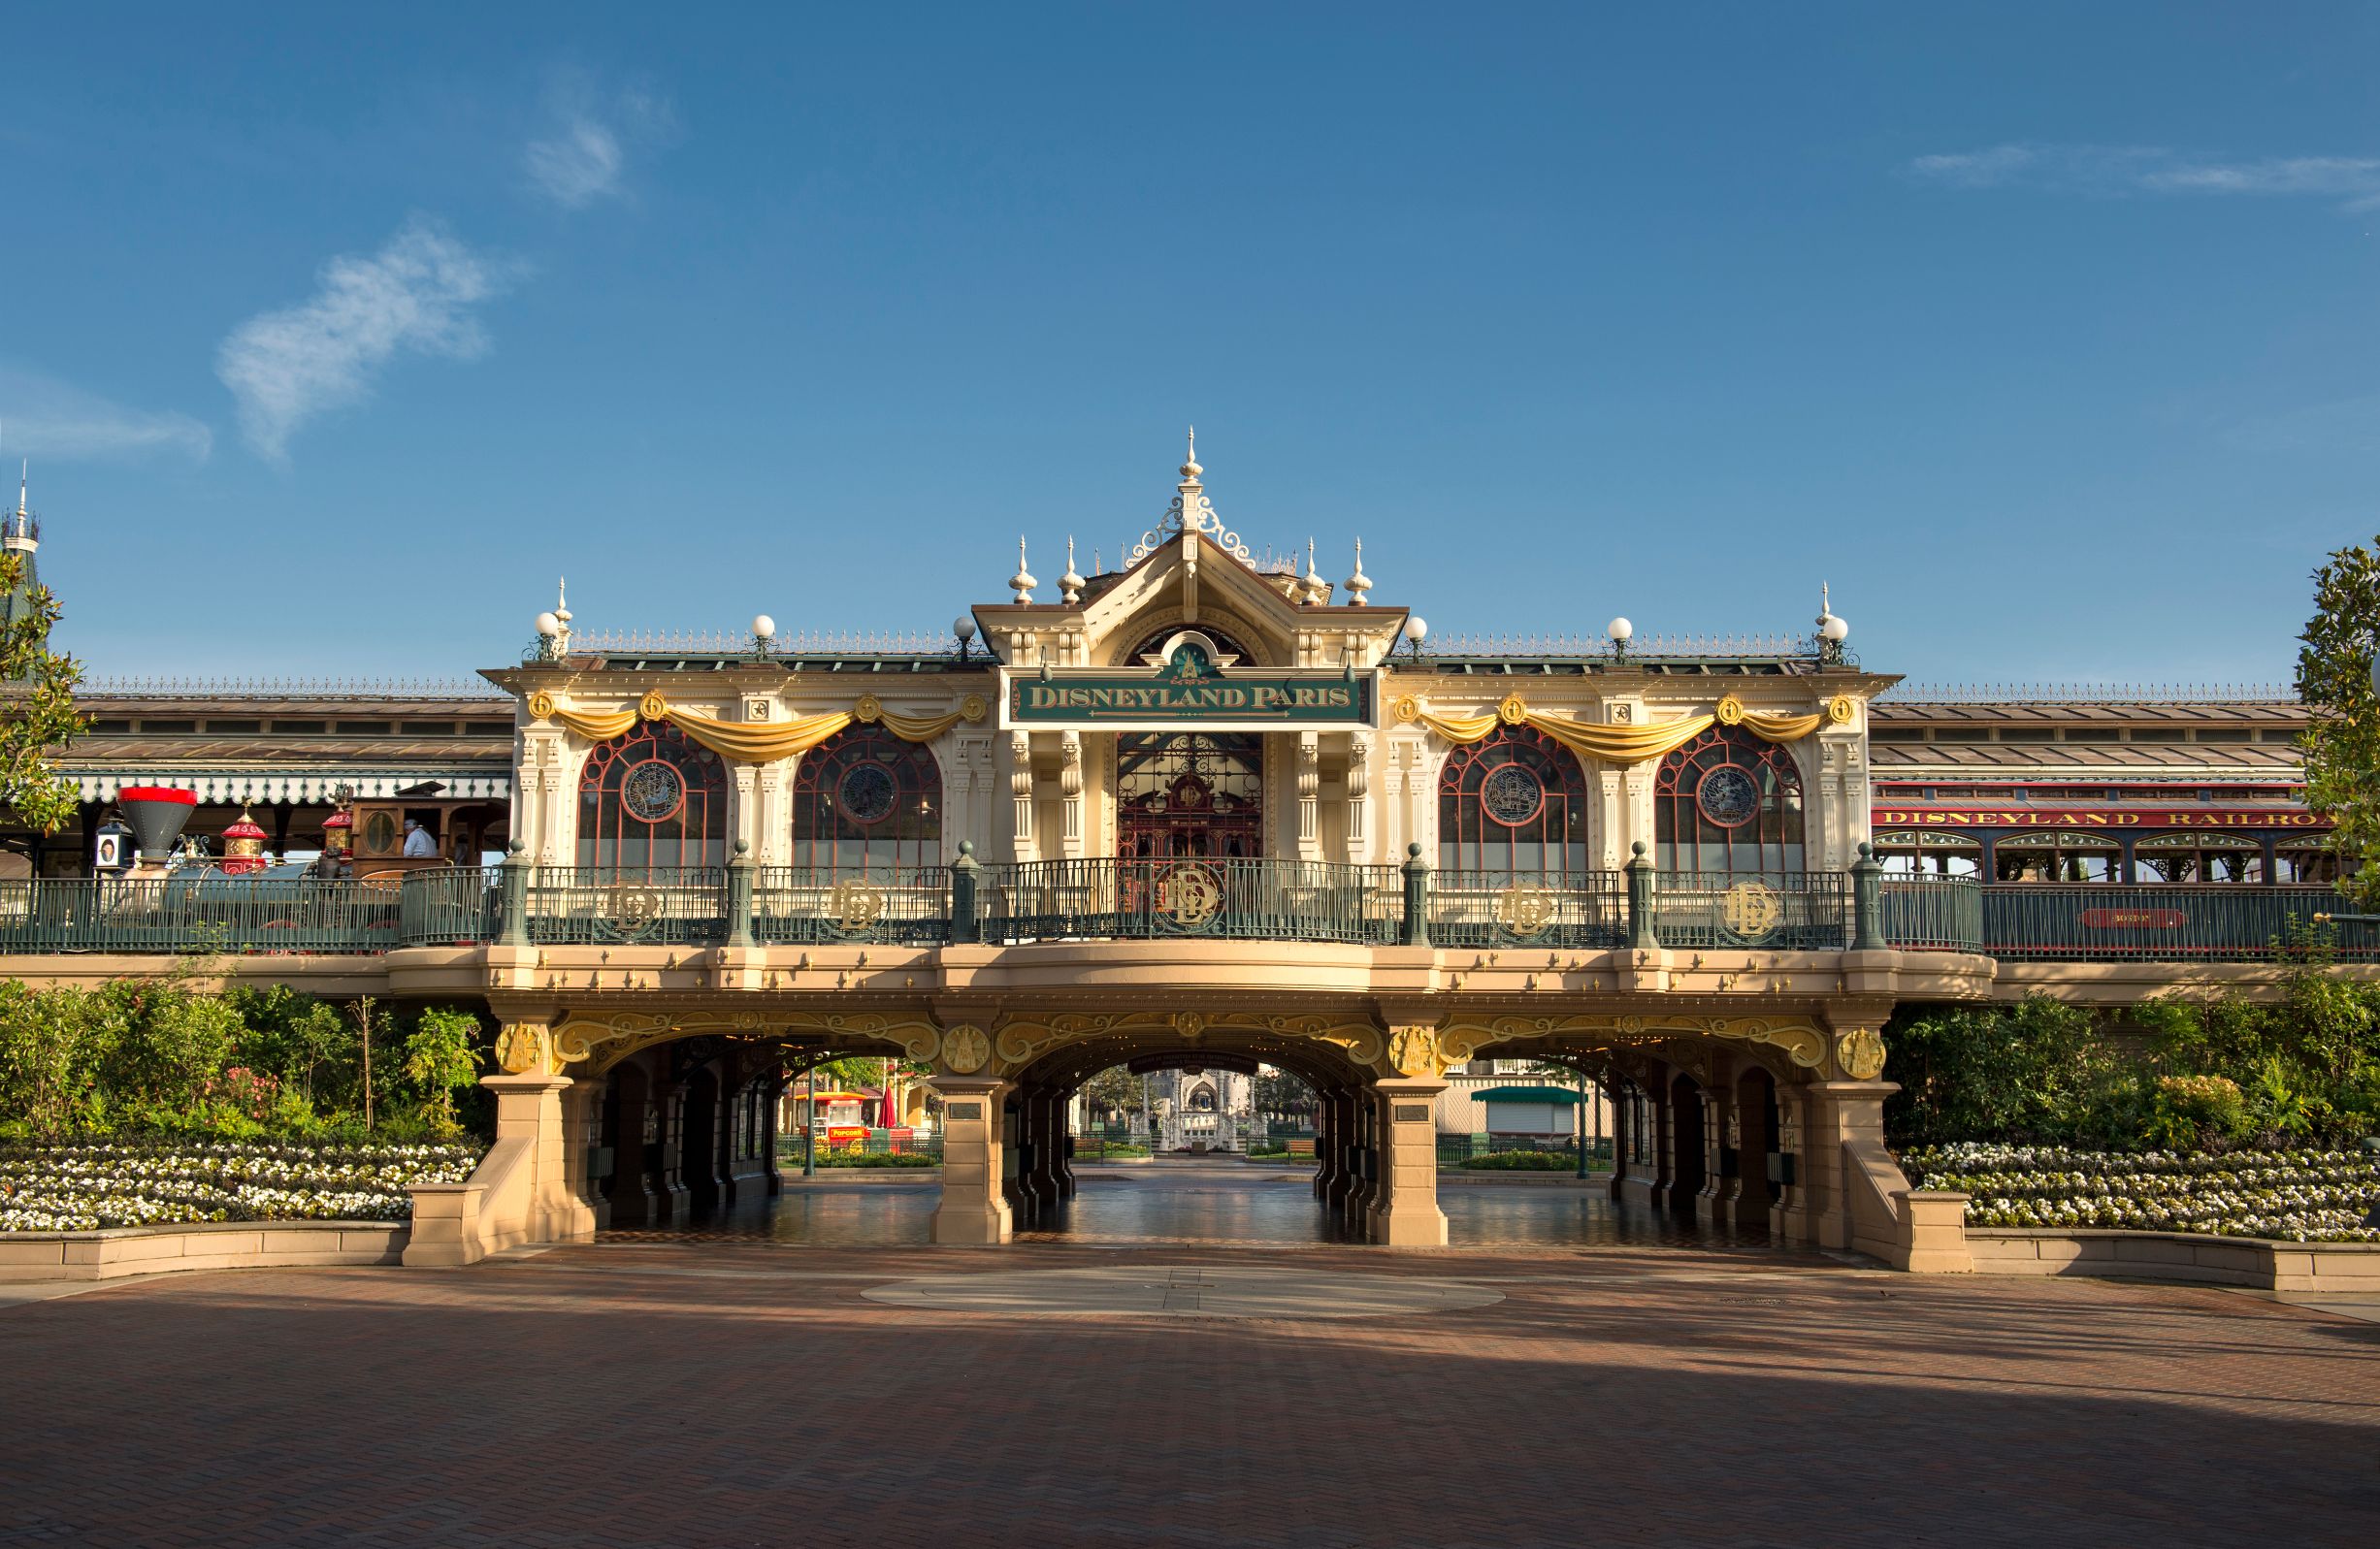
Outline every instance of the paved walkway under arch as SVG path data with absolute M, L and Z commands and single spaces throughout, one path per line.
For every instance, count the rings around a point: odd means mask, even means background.
M 1286 1247 L 1360 1242 L 1360 1236 L 1335 1223 L 1310 1193 L 1311 1170 L 1254 1164 L 1233 1156 L 1075 1167 L 1079 1194 L 1049 1219 L 1018 1223 L 1018 1242 L 1076 1244 Z M 1700 1226 L 1649 1209 L 1611 1201 L 1602 1181 L 1475 1179 L 1442 1173 L 1438 1194 L 1454 1249 L 1673 1246 L 1766 1251 L 1767 1235 Z M 785 1194 L 746 1202 L 674 1225 L 628 1228 L 603 1234 L 606 1242 L 771 1242 L 840 1246 L 926 1245 L 937 1188 L 931 1180 L 841 1181 L 827 1168 L 808 1181 L 790 1174 Z

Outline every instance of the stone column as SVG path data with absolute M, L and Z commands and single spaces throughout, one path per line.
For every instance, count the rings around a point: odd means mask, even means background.
M 1738 1144 L 1739 1113 L 1733 1076 L 1722 1068 L 1700 1095 L 1704 1105 L 1705 1180 L 1695 1203 L 1696 1218 L 1704 1224 L 1729 1224 L 1741 1187 L 1741 1177 L 1722 1166 L 1729 1151 L 1742 1158 Z
M 1373 856 L 1368 819 L 1368 797 L 1374 743 L 1368 735 L 1353 732 L 1349 738 L 1349 759 L 1347 773 L 1347 837 L 1345 860 L 1359 865 L 1368 862 Z
M 1770 1212 L 1771 1232 L 1781 1242 L 1806 1244 L 1816 1242 L 1815 1231 L 1809 1212 L 1808 1181 L 1807 1128 L 1803 1120 L 1805 1106 L 1802 1086 L 1780 1084 L 1777 1093 L 1778 1129 L 1775 1146 L 1781 1155 L 1786 1176 Z
M 1010 1084 L 999 1078 L 933 1076 L 929 1082 L 944 1100 L 944 1166 L 940 1200 L 932 1218 L 931 1239 L 937 1244 L 997 1245 L 1011 1241 L 1014 1219 L 1002 1192 L 1004 1152 L 1001 1108 Z
M 1827 1248 L 1856 1247 L 1885 1257 L 1879 1246 L 1897 1234 L 1890 1216 L 1890 1191 L 1908 1187 L 1883 1146 L 1882 1100 L 1900 1087 L 1894 1081 L 1813 1081 L 1805 1085 L 1804 1154 L 1814 1243 Z
M 591 1152 L 602 1144 L 602 1082 L 598 1081 L 574 1081 L 562 1096 L 566 1177 L 572 1196 L 590 1211 L 590 1230 L 599 1230 L 609 1224 L 610 1201 L 598 1192 L 599 1184 L 588 1175 L 587 1164 Z M 615 1173 L 619 1164 L 615 1148 Z
M 1670 1206 L 1669 1192 L 1676 1180 L 1673 1152 L 1675 1124 L 1673 1084 L 1675 1078 L 1666 1065 L 1655 1064 L 1654 1086 L 1648 1089 L 1647 1109 L 1650 1118 L 1650 1178 L 1646 1193 L 1647 1203 L 1656 1210 Z
M 1380 1139 L 1378 1187 L 1368 1210 L 1368 1236 L 1373 1242 L 1390 1246 L 1442 1247 L 1448 1243 L 1448 1224 L 1436 1197 L 1436 1131 L 1433 1101 L 1448 1085 L 1442 1079 L 1402 1077 L 1378 1080 L 1373 1094 Z
M 1009 775 L 1012 802 L 1010 835 L 1010 859 L 1022 863 L 1041 858 L 1035 841 L 1033 813 L 1034 799 L 1030 735 L 1017 730 L 1008 739 Z
M 1300 860 L 1320 860 L 1321 855 L 1319 827 L 1320 762 L 1319 734 L 1311 729 L 1296 733 L 1295 748 L 1296 829 L 1297 855 Z
M 1061 817 L 1060 840 L 1060 858 L 1081 858 L 1085 852 L 1083 744 L 1079 731 L 1068 730 L 1060 734 L 1059 783 L 1061 801 Z
M 563 1093 L 574 1084 L 570 1079 L 547 1074 L 489 1076 L 480 1083 L 498 1095 L 497 1137 L 499 1145 L 515 1138 L 529 1143 L 525 1159 L 530 1171 L 521 1242 L 584 1241 L 595 1233 L 594 1212 L 572 1189 L 568 1127 L 564 1115 Z

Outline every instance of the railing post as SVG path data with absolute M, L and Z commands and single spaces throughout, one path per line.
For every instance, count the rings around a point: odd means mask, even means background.
M 1631 949 L 1651 949 L 1659 946 L 1653 923 L 1656 873 L 1646 844 L 1640 840 L 1633 843 L 1631 858 L 1625 868 L 1627 879 L 1628 944 Z
M 514 838 L 507 846 L 507 854 L 500 869 L 501 884 L 497 939 L 500 945 L 521 947 L 529 946 L 528 898 L 531 863 L 522 841 Z
M 749 948 L 755 944 L 752 927 L 757 865 L 751 856 L 749 841 L 739 838 L 734 842 L 733 854 L 727 869 L 726 906 L 728 914 L 727 945 L 732 948 Z
M 959 855 L 951 867 L 950 938 L 954 944 L 973 944 L 980 941 L 979 888 L 982 866 L 974 857 L 972 841 L 962 840 L 959 846 Z
M 1863 841 L 1858 847 L 1858 857 L 1850 867 L 1854 914 L 1853 951 L 1883 951 L 1888 945 L 1882 928 L 1880 883 L 1882 866 L 1874 856 L 1872 844 Z
M 1417 840 L 1408 845 L 1408 858 L 1402 865 L 1404 913 L 1401 937 L 1402 945 L 1425 947 L 1432 945 L 1430 931 L 1430 867 L 1422 855 L 1422 845 Z

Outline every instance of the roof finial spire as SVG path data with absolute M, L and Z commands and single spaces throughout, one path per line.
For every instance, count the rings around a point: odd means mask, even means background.
M 1195 436 L 1194 426 L 1190 426 L 1188 433 L 1186 460 L 1180 470 L 1185 480 L 1195 481 L 1203 471 L 1195 457 Z
M 28 514 L 29 458 L 20 463 L 20 497 L 16 514 L 21 517 Z
M 567 578 L 558 577 L 557 591 L 558 598 L 555 618 L 567 628 L 572 616 L 567 605 Z
M 1067 563 L 1065 571 L 1060 579 L 1059 584 L 1061 590 L 1061 601 L 1070 605 L 1078 602 L 1086 581 L 1076 570 L 1074 551 L 1075 547 L 1074 539 L 1071 533 L 1067 540 Z
M 1359 606 L 1367 604 L 1367 595 L 1374 583 L 1364 572 L 1362 563 L 1362 540 L 1358 536 L 1354 541 L 1354 570 L 1343 584 L 1348 596 L 1347 604 Z
M 1018 571 L 1011 579 L 1009 584 L 1015 594 L 1015 603 L 1024 604 L 1032 602 L 1031 589 L 1038 584 L 1027 568 L 1026 558 L 1026 538 L 1021 534 L 1019 547 L 1020 557 Z

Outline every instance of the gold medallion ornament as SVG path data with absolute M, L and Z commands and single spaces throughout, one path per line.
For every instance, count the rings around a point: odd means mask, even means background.
M 544 1064 L 544 1029 L 533 1024 L 508 1024 L 501 1031 L 496 1048 L 497 1061 L 505 1074 L 520 1075 L 538 1072 Z
M 970 724 L 981 723 L 989 713 L 989 702 L 983 694 L 970 693 L 960 702 L 959 713 L 962 719 Z
M 1438 1045 L 1434 1033 L 1426 1027 L 1405 1027 L 1394 1032 L 1389 1040 L 1388 1058 L 1399 1074 L 1408 1077 L 1429 1076 L 1437 1073 Z
M 1729 933 L 1741 941 L 1753 942 L 1765 939 L 1776 931 L 1782 920 L 1782 905 L 1777 893 L 1763 883 L 1747 880 L 1734 884 L 1720 900 L 1721 918 Z
M 856 699 L 852 713 L 856 720 L 864 724 L 873 724 L 880 720 L 883 713 L 882 701 L 873 693 L 864 693 Z
M 1506 697 L 1498 704 L 1496 714 L 1501 723 L 1510 726 L 1517 726 L 1525 721 L 1528 713 L 1526 705 L 1516 694 Z
M 1410 724 L 1418 720 L 1423 711 L 1418 697 L 1409 694 L 1400 696 L 1394 703 L 1392 714 L 1399 723 Z
M 941 1055 L 943 1064 L 956 1075 L 971 1075 L 982 1070 L 991 1057 L 991 1044 L 985 1033 L 975 1025 L 962 1023 L 947 1030 L 941 1038 Z
M 1721 726 L 1734 726 L 1742 724 L 1745 716 L 1744 708 L 1739 698 L 1732 694 L 1722 696 L 1718 701 L 1714 710 L 1715 719 Z
M 527 702 L 527 707 L 533 719 L 545 720 L 552 716 L 557 706 L 552 694 L 541 690 L 532 694 Z
M 646 722 L 660 722 L 666 717 L 668 710 L 667 700 L 659 690 L 650 690 L 642 696 L 637 707 L 637 714 Z
M 1838 1061 L 1851 1080 L 1872 1081 L 1881 1076 L 1886 1060 L 1886 1047 L 1879 1033 L 1873 1029 L 1861 1028 L 1844 1033 L 1837 1040 L 1836 1052 Z
M 864 878 L 848 877 L 837 881 L 831 892 L 826 909 L 843 934 L 860 934 L 874 928 L 882 917 L 885 905 L 885 891 Z
M 1499 894 L 1495 907 L 1496 919 L 1506 931 L 1515 937 L 1529 939 L 1541 934 L 1553 923 L 1558 906 L 1556 896 L 1548 888 L 1531 883 L 1516 883 Z
M 606 898 L 604 920 L 614 932 L 626 936 L 640 934 L 660 920 L 666 908 L 667 896 L 659 887 L 622 882 L 610 887 Z
M 1837 694 L 1826 702 L 1825 714 L 1828 721 L 1835 726 L 1849 726 L 1854 719 L 1856 711 L 1853 700 L 1846 694 Z
M 1167 917 L 1176 929 L 1194 930 L 1210 922 L 1222 910 L 1225 896 L 1223 878 L 1214 868 L 1194 861 L 1176 865 L 1159 880 L 1156 901 L 1157 912 Z

